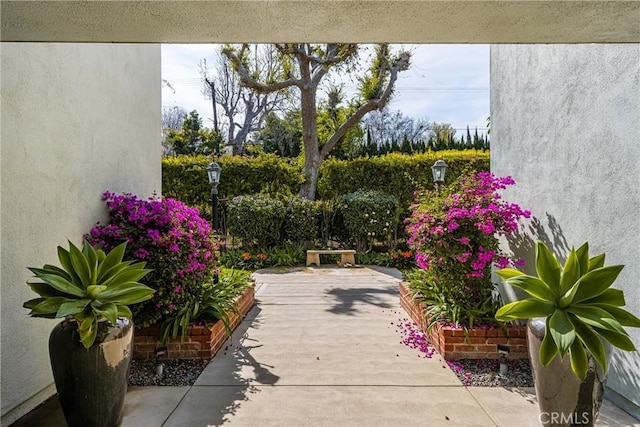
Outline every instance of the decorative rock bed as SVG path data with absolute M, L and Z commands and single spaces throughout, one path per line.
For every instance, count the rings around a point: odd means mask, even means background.
M 509 347 L 508 359 L 529 359 L 525 326 L 511 326 L 507 328 L 508 336 L 500 327 L 476 327 L 468 330 L 468 337 L 465 337 L 464 329 L 439 322 L 431 330 L 429 336 L 431 343 L 441 356 L 447 360 L 474 359 L 499 359 L 498 344 Z M 425 314 L 427 305 L 414 299 L 412 294 L 404 282 L 400 282 L 400 303 L 409 316 L 426 333 L 428 322 Z

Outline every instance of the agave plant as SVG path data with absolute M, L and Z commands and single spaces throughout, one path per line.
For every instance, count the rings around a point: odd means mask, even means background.
M 569 353 L 572 371 L 582 380 L 586 378 L 588 370 L 588 354 L 606 371 L 607 363 L 602 339 L 625 351 L 635 351 L 635 347 L 623 326 L 640 327 L 640 319 L 622 308 L 625 304 L 623 291 L 611 288 L 624 265 L 604 266 L 605 255 L 601 254 L 590 258 L 588 243 L 570 252 L 563 268 L 544 243 L 537 242 L 535 256 L 537 277 L 530 276 L 516 270 L 508 268 L 495 271 L 505 282 L 526 291 L 532 298 L 510 303 L 500 308 L 496 314 L 496 319 L 500 321 L 541 317 L 546 319 L 546 332 L 540 347 L 540 362 L 546 366 L 558 355 L 561 359 Z
M 31 310 L 30 315 L 34 317 L 53 318 L 69 317 L 78 322 L 78 330 L 81 342 L 87 350 L 95 341 L 99 322 L 105 320 L 115 326 L 117 317 L 131 318 L 132 314 L 128 306 L 150 299 L 155 290 L 137 282 L 152 270 L 145 269 L 145 262 L 122 261 L 127 243 L 119 245 L 107 254 L 101 249 L 94 249 L 86 240 L 81 250 L 69 241 L 69 251 L 58 245 L 58 257 L 62 268 L 47 264 L 40 268 L 29 268 L 37 280 L 26 282 L 40 297 L 25 302 L 23 306 Z

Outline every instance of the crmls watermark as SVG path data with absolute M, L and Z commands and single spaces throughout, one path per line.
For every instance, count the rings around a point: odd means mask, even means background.
M 580 425 L 582 424 L 587 425 L 590 423 L 589 412 L 575 413 L 568 413 L 568 414 L 556 412 L 541 412 L 539 416 L 539 420 L 542 424 L 547 425 L 561 425 L 565 424 L 576 425 Z

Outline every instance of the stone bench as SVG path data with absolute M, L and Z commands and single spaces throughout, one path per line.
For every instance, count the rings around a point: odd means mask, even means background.
M 306 265 L 309 266 L 316 263 L 316 266 L 320 266 L 320 254 L 341 254 L 341 265 L 346 267 L 347 263 L 354 267 L 355 263 L 355 258 L 356 250 L 307 250 L 307 254 Z

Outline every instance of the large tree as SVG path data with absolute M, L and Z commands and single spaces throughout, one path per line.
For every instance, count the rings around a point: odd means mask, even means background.
M 406 116 L 399 110 L 391 111 L 388 106 L 380 110 L 373 112 L 364 118 L 362 126 L 367 130 L 369 137 L 375 144 L 380 145 L 386 142 L 408 140 L 412 142 L 423 139 L 428 141 L 430 134 L 431 125 L 427 118 L 422 118 L 416 119 Z
M 184 120 L 187 115 L 187 111 L 183 108 L 178 106 L 173 106 L 171 107 L 163 107 L 162 116 L 162 134 L 163 142 L 166 137 L 168 132 L 171 130 L 178 132 L 181 128 Z
M 345 136 L 368 112 L 383 108 L 390 99 L 399 72 L 407 69 L 410 64 L 410 52 L 404 51 L 393 55 L 386 44 L 377 45 L 370 66 L 363 75 L 358 76 L 359 86 L 358 96 L 352 100 L 353 113 L 342 121 L 329 138 L 321 145 L 318 136 L 318 103 L 317 94 L 320 84 L 330 71 L 352 74 L 356 68 L 359 49 L 357 44 L 275 44 L 282 64 L 282 77 L 262 79 L 252 73 L 247 65 L 251 54 L 249 46 L 245 44 L 238 48 L 226 47 L 221 51 L 232 63 L 243 85 L 261 93 L 269 93 L 296 88 L 299 93 L 301 117 L 303 134 L 302 138 L 304 153 L 304 169 L 305 181 L 300 188 L 300 197 L 314 200 L 320 165 L 330 152 Z
M 325 92 L 327 97 L 319 102 L 317 117 L 317 125 L 319 146 L 323 146 L 335 133 L 346 120 L 355 112 L 359 105 L 356 103 L 345 103 L 344 84 L 337 85 L 330 83 Z M 358 157 L 363 154 L 363 132 L 358 122 L 347 130 L 342 137 L 339 138 L 329 153 L 330 156 L 342 159 L 348 159 Z
M 211 73 L 208 69 L 206 59 L 200 62 L 200 72 L 203 84 L 203 93 L 212 100 L 214 108 L 214 115 L 216 115 L 216 104 L 221 106 L 227 135 L 227 143 L 232 146 L 234 154 L 240 154 L 250 133 L 261 130 L 266 116 L 274 110 L 279 110 L 289 94 L 285 91 L 266 93 L 260 93 L 241 85 L 238 76 L 234 71 L 228 58 L 218 52 L 215 58 L 215 66 Z M 245 61 L 245 67 L 254 78 L 267 80 L 279 77 L 277 73 L 282 71 L 282 65 L 278 62 L 279 57 L 274 47 L 270 45 L 252 45 L 249 49 L 251 53 L 250 60 Z M 214 122 L 218 123 L 216 116 Z
M 212 153 L 219 153 L 219 148 L 222 138 L 220 134 L 202 126 L 202 120 L 195 109 L 184 118 L 180 131 L 176 131 L 172 129 L 169 130 L 164 142 L 166 153 L 164 154 L 184 155 L 203 154 L 208 155 Z
M 433 122 L 431 125 L 431 136 L 437 140 L 446 140 L 451 139 L 455 137 L 456 131 L 451 124 L 447 123 L 441 123 Z
M 296 157 L 300 155 L 301 151 L 301 145 L 302 133 L 299 110 L 289 110 L 282 118 L 272 112 L 266 117 L 264 126 L 261 130 L 258 137 L 258 141 L 262 143 L 263 149 L 265 153 L 273 153 L 282 157 Z

